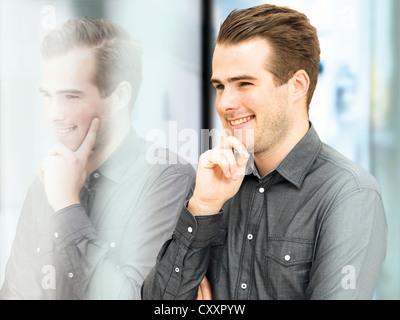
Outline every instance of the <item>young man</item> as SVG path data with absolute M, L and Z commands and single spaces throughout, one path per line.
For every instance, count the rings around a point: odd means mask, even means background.
M 146 159 L 147 143 L 140 138 L 131 126 L 131 109 L 138 94 L 141 82 L 141 62 L 140 51 L 123 29 L 107 20 L 83 18 L 66 22 L 61 29 L 53 31 L 43 40 L 42 51 L 44 61 L 42 82 L 40 88 L 45 100 L 44 111 L 58 142 L 48 154 L 41 167 L 39 177 L 29 190 L 21 215 L 6 272 L 6 278 L 0 294 L 2 299 L 140 299 L 140 289 L 143 281 L 155 263 L 158 252 L 173 230 L 181 209 L 177 204 L 183 202 L 186 198 L 194 179 L 194 169 L 188 164 L 150 165 Z M 163 163 L 169 163 L 168 158 L 171 154 L 166 150 L 159 149 L 159 157 L 167 157 Z
M 263 299 L 369 299 L 373 296 L 386 251 L 387 239 L 387 225 L 378 184 L 371 175 L 320 141 L 314 127 L 309 121 L 308 110 L 317 82 L 320 57 L 320 49 L 316 31 L 305 15 L 290 9 L 266 4 L 248 9 L 232 12 L 221 26 L 214 53 L 212 82 L 217 92 L 216 108 L 224 126 L 231 134 L 223 138 L 220 146 L 203 154 L 199 162 L 193 195 L 183 208 L 172 239 L 162 247 L 155 267 L 143 284 L 143 299 L 196 299 L 198 292 L 201 297 L 210 296 L 205 286 L 199 286 L 204 277 L 209 281 L 213 299 Z

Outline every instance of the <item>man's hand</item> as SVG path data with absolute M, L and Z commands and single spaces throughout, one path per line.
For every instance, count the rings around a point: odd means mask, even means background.
M 222 139 L 221 145 L 214 149 L 206 152 L 200 157 L 197 172 L 195 189 L 193 195 L 188 204 L 188 209 L 194 216 L 217 214 L 220 210 L 226 201 L 233 197 L 238 191 L 244 178 L 245 174 L 246 165 L 249 159 L 249 155 L 245 147 L 239 140 L 232 136 L 224 135 Z M 235 158 L 234 150 L 237 150 L 237 157 Z
M 212 300 L 212 295 L 211 286 L 207 278 L 205 276 L 204 278 L 200 284 L 198 291 L 197 301 L 198 300 Z
M 88 132 L 84 140 L 78 150 L 74 152 L 62 144 L 58 143 L 50 150 L 41 167 L 39 174 L 44 186 L 48 202 L 56 212 L 71 205 L 80 203 L 79 194 L 86 181 L 88 174 L 86 170 L 86 165 L 95 143 L 100 121 L 97 117 L 92 122 Z

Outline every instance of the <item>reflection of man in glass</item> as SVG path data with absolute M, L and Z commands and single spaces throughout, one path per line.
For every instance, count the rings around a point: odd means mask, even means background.
M 223 125 L 232 134 L 223 138 L 220 146 L 203 154 L 199 162 L 193 196 L 183 209 L 177 224 L 173 239 L 164 246 L 156 266 L 144 282 L 143 295 L 144 299 L 194 299 L 198 297 L 211 297 L 206 285 L 200 285 L 206 274 L 213 300 L 278 299 L 372 299 L 385 254 L 387 242 L 387 225 L 378 183 L 370 174 L 321 142 L 315 129 L 309 121 L 308 110 L 317 82 L 320 57 L 320 48 L 316 30 L 305 15 L 291 9 L 267 4 L 260 6 L 232 12 L 221 26 L 214 51 L 212 83 L 217 93 L 216 108 Z M 237 139 L 247 131 L 254 132 L 254 140 Z
M 146 160 L 146 143 L 139 138 L 131 126 L 131 110 L 139 91 L 141 80 L 141 53 L 123 29 L 107 20 L 82 18 L 68 21 L 61 29 L 51 32 L 42 43 L 42 52 L 44 59 L 43 77 L 40 89 L 45 99 L 45 114 L 53 130 L 58 142 L 48 154 L 41 167 L 39 176 L 30 189 L 25 201 L 6 271 L 6 277 L 0 296 L 6 299 L 139 299 L 142 282 L 153 265 L 160 247 L 170 235 L 177 219 L 178 209 L 176 204 L 185 200 L 195 173 L 189 164 L 149 165 Z M 168 157 L 169 153 L 161 149 L 159 153 Z

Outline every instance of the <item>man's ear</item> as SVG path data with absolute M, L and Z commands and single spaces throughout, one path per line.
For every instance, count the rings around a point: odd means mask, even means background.
M 122 81 L 113 92 L 112 95 L 112 102 L 115 109 L 115 110 L 119 110 L 126 107 L 130 104 L 132 96 L 132 92 L 131 85 L 126 81 Z
M 307 98 L 307 96 L 310 84 L 310 79 L 306 71 L 304 70 L 300 70 L 295 73 L 295 74 L 292 79 L 293 91 L 293 103 L 297 103 L 298 102 L 304 98 Z

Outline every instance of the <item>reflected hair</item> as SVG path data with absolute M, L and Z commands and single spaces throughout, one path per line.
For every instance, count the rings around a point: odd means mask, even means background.
M 117 87 L 121 82 L 126 81 L 131 84 L 132 92 L 132 106 L 136 100 L 142 83 L 142 64 L 141 49 L 139 45 L 131 39 L 128 33 L 120 26 L 106 19 L 94 19 L 85 17 L 78 19 L 71 19 L 65 22 L 61 28 L 51 31 L 44 39 L 41 46 L 41 52 L 44 59 L 48 59 L 68 53 L 71 50 L 78 47 L 86 47 L 92 49 L 94 53 L 96 61 L 96 70 L 93 76 L 93 82 L 98 88 L 103 98 L 108 97 Z
M 318 80 L 320 57 L 320 45 L 317 33 L 317 29 L 311 25 L 309 20 L 304 14 L 286 7 L 280 7 L 268 4 L 265 4 L 246 9 L 232 11 L 222 24 L 216 42 L 218 44 L 234 45 L 239 43 L 257 38 L 263 38 L 271 47 L 272 53 L 270 58 L 266 65 L 266 70 L 272 73 L 274 77 L 275 86 L 281 86 L 287 83 L 294 75 L 297 71 L 302 70 L 306 71 L 310 78 L 310 86 L 307 95 L 307 108 L 309 108 Z

